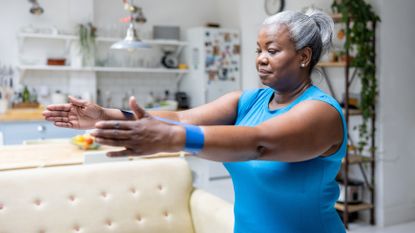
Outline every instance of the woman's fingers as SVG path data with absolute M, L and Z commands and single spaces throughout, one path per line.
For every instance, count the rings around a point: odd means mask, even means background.
M 127 130 L 131 129 L 130 124 L 132 122 L 126 121 L 100 121 L 96 123 L 95 126 L 98 129 L 120 129 Z
M 131 130 L 115 129 L 97 129 L 92 132 L 91 131 L 91 135 L 97 138 L 114 139 L 119 140 L 123 140 L 130 139 L 132 135 L 131 134 Z
M 134 96 L 131 96 L 129 100 L 129 105 L 131 109 L 134 113 L 137 119 L 140 119 L 146 116 L 147 114 L 145 110 L 138 105 Z
M 48 117 L 68 117 L 69 113 L 70 112 L 62 111 L 45 111 L 41 114 L 43 114 L 43 116 Z
M 69 96 L 68 98 L 70 103 L 76 106 L 81 107 L 86 106 L 88 102 L 85 100 L 81 100 L 76 98 L 72 96 Z
M 95 139 L 97 143 L 111 146 L 120 147 L 125 147 L 129 142 L 129 140 L 115 139 L 110 139 L 98 137 L 95 138 Z
M 118 151 L 112 151 L 107 153 L 107 156 L 110 157 L 123 157 L 128 156 L 137 155 L 137 153 L 130 149 L 124 149 L 126 150 Z
M 70 111 L 71 108 L 71 104 L 59 104 L 55 105 L 51 105 L 47 106 L 47 110 L 52 111 L 66 111 L 66 112 Z
M 69 122 L 69 118 L 67 117 L 47 117 L 44 119 L 48 121 L 59 122 Z
M 59 127 L 68 128 L 73 128 L 73 125 L 71 123 L 67 122 L 54 122 L 54 125 Z

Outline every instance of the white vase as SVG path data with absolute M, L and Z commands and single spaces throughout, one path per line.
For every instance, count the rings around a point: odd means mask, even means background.
M 75 42 L 71 44 L 70 53 L 71 67 L 77 68 L 86 67 L 91 67 L 95 66 L 95 59 L 94 52 L 93 50 L 89 56 L 85 56 L 82 52 L 80 47 L 79 42 Z
M 81 68 L 83 65 L 83 58 L 81 53 L 80 52 L 80 48 L 78 43 L 72 43 L 70 49 L 70 63 L 71 67 L 76 68 Z

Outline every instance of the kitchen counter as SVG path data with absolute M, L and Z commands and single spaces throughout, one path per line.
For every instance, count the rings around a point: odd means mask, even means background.
M 70 139 L 67 141 L 29 145 L 0 146 L 0 171 L 22 169 L 45 167 L 56 166 L 79 165 L 84 163 L 84 157 L 87 152 L 103 152 L 120 150 L 124 149 L 119 147 L 102 146 L 97 150 L 91 150 L 85 151 L 70 143 Z M 131 157 L 129 157 L 130 161 L 136 158 L 172 157 L 181 156 L 185 153 L 159 153 L 154 155 Z
M 28 108 L 24 109 L 10 109 L 5 112 L 6 113 L 0 114 L 0 122 L 4 122 L 23 121 L 37 121 L 44 120 L 42 113 L 44 110 L 44 108 Z

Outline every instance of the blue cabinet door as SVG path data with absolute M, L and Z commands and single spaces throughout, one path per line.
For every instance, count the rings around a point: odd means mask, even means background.
M 26 140 L 44 139 L 59 138 L 69 138 L 79 134 L 83 134 L 85 132 L 82 130 L 77 130 L 64 128 L 60 128 L 55 126 L 51 123 L 46 121 L 33 121 L 31 122 L 0 122 L 0 130 L 3 134 L 4 144 L 6 145 L 21 144 Z

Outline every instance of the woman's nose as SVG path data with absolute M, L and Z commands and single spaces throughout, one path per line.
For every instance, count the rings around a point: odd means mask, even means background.
M 257 63 L 261 65 L 268 64 L 268 57 L 263 53 L 261 54 L 259 54 L 257 58 Z

